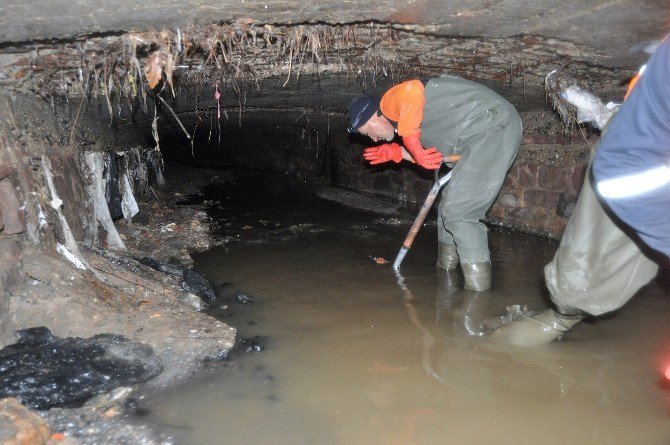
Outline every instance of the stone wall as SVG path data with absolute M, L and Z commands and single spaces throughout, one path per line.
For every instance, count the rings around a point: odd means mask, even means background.
M 225 121 L 220 142 L 216 131 L 210 133 L 207 127 L 200 131 L 192 152 L 189 143 L 183 135 L 176 133 L 161 138 L 166 155 L 181 162 L 188 162 L 196 159 L 280 172 L 295 178 L 325 181 L 331 185 L 387 197 L 401 202 L 417 204 L 422 203 L 433 182 L 433 174 L 406 162 L 399 164 L 390 163 L 377 166 L 368 166 L 362 155 L 364 148 L 372 143 L 366 138 L 346 132 L 346 119 L 344 114 L 325 111 L 286 110 L 279 112 L 246 110 L 238 122 Z M 578 129 L 566 131 L 553 112 L 549 110 L 521 112 L 524 129 L 522 145 L 497 198 L 487 215 L 487 223 L 558 239 L 562 233 L 582 184 L 590 149 L 599 137 Z
M 560 238 L 582 185 L 590 150 L 598 137 L 576 131 L 564 134 L 564 129 L 548 115 L 543 117 L 537 113 L 521 113 L 525 131 L 521 147 L 496 200 L 487 214 L 487 223 L 553 238 Z M 412 203 L 422 203 L 433 181 L 432 174 L 407 163 L 397 164 L 386 164 L 374 167 L 366 165 L 361 153 L 367 143 L 363 138 L 351 137 L 349 143 L 337 147 L 338 171 L 335 181 L 337 185 L 369 193 L 378 194 Z
M 592 145 L 583 142 L 576 144 L 564 145 L 558 144 L 544 145 L 524 144 L 509 172 L 498 197 L 487 215 L 489 222 L 555 238 L 560 237 L 578 196 L 585 174 L 589 151 Z

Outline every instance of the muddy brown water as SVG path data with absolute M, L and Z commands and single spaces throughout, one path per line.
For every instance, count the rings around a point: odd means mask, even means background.
M 508 348 L 480 335 L 483 321 L 504 314 L 506 305 L 523 304 L 538 310 L 548 305 L 541 270 L 552 256 L 557 244 L 528 235 L 492 230 L 489 236 L 495 271 L 492 290 L 480 293 L 462 290 L 461 273 L 437 272 L 434 266 L 436 253 L 434 224 L 423 228 L 401 267 L 402 277 L 394 276 L 390 264 L 378 265 L 369 257 L 382 256 L 392 262 L 409 225 L 388 225 L 375 216 L 272 186 L 258 190 L 242 183 L 218 187 L 218 200 L 211 208 L 231 242 L 195 257 L 198 269 L 219 286 L 221 308 L 216 313 L 238 329 L 239 338 L 261 337 L 262 352 L 241 352 L 227 361 L 210 363 L 203 372 L 186 384 L 143 401 L 144 419 L 184 444 L 670 444 L 670 387 L 662 378 L 662 368 L 670 364 L 670 294 L 655 284 L 645 289 L 618 313 L 578 325 L 564 340 L 532 351 Z M 239 290 L 254 301 L 244 305 L 234 297 Z

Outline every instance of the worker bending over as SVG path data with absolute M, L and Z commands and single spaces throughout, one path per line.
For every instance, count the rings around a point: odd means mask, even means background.
M 521 121 L 514 107 L 498 94 L 479 84 L 449 74 L 429 80 L 425 85 L 419 80 L 406 81 L 391 88 L 379 100 L 366 95 L 354 99 L 349 108 L 349 131 L 363 134 L 375 142 L 382 141 L 386 143 L 365 149 L 364 157 L 373 165 L 391 161 L 398 163 L 405 158 L 428 170 L 438 169 L 443 161 L 453 168 L 452 177 L 443 190 L 438 209 L 438 254 L 437 267 L 450 270 L 460 265 L 464 275 L 466 288 L 481 291 L 489 289 L 491 281 L 491 266 L 486 227 L 481 221 L 496 197 L 519 148 L 522 130 Z M 397 135 L 402 142 L 402 146 L 394 141 Z

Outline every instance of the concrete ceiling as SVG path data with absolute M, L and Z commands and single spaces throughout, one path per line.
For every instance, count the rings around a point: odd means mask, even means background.
M 594 62 L 602 65 L 627 66 L 637 63 L 635 56 L 628 55 L 628 48 L 643 41 L 658 38 L 665 33 L 670 17 L 670 7 L 667 0 L 387 0 L 366 1 L 354 0 L 335 1 L 267 0 L 157 0 L 140 2 L 132 0 L 1 0 L 0 42 L 6 45 L 12 42 L 28 42 L 38 40 L 69 39 L 77 36 L 180 27 L 249 18 L 255 23 L 289 24 L 302 23 L 325 23 L 336 24 L 372 21 L 405 25 L 412 30 L 444 36 L 501 37 L 536 35 L 572 42 L 589 47 L 603 59 Z

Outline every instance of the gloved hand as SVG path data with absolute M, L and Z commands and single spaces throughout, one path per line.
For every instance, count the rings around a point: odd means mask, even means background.
M 369 161 L 371 165 L 374 165 L 391 161 L 398 163 L 402 160 L 402 149 L 400 145 L 396 143 L 386 143 L 378 146 L 365 149 L 363 154 L 365 159 Z
M 420 139 L 420 133 L 416 133 L 414 134 L 402 137 L 402 140 L 405 147 L 411 154 L 417 164 L 426 169 L 433 170 L 439 168 L 443 160 L 442 154 L 437 151 L 435 147 L 426 149 L 421 146 Z

